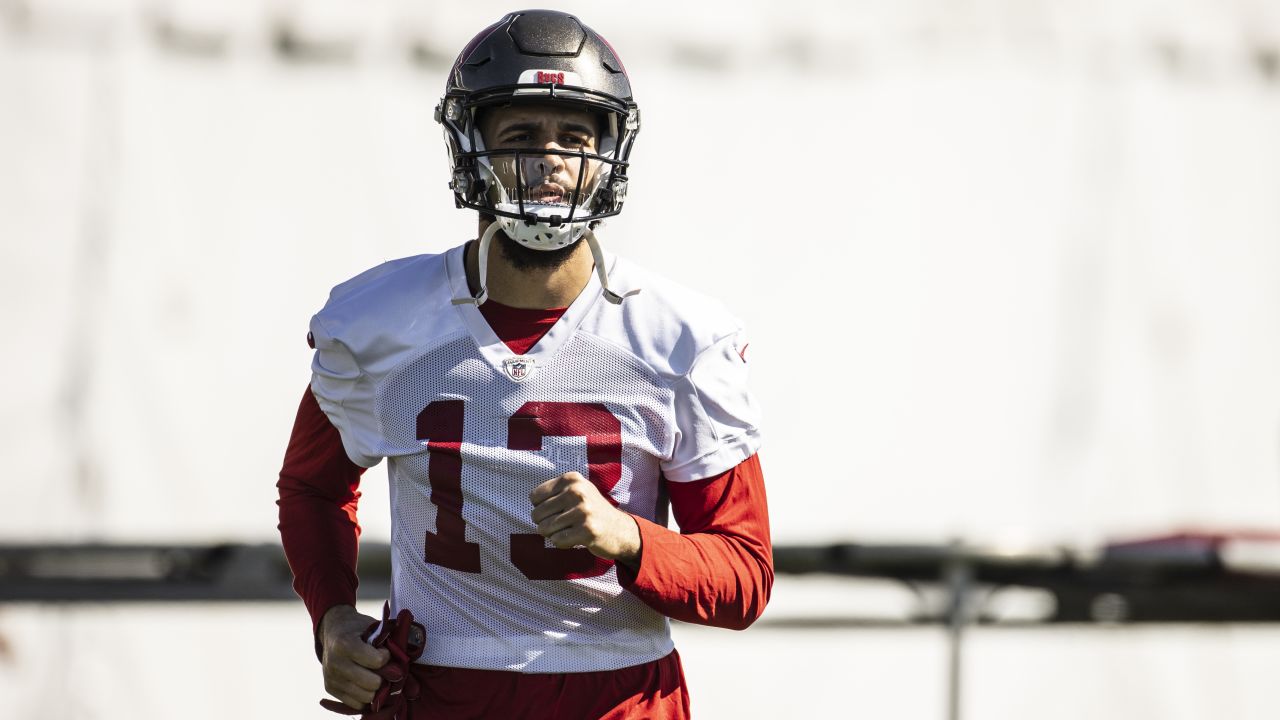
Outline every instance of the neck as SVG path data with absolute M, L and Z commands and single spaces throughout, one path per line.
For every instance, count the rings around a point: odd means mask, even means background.
M 584 241 L 576 242 L 567 261 L 555 268 L 518 268 L 508 260 L 496 237 L 489 250 L 486 284 L 490 298 L 501 304 L 519 308 L 543 309 L 569 306 L 588 283 L 595 265 L 590 250 Z M 478 242 L 470 242 L 466 248 L 465 262 L 468 281 L 473 291 L 478 287 Z M 486 230 L 488 223 L 481 221 L 480 235 Z

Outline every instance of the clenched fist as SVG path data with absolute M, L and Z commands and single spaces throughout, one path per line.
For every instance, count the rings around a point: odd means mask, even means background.
M 639 530 L 632 516 L 614 506 L 612 502 L 603 496 L 597 487 L 577 472 L 569 472 L 538 485 L 529 495 L 533 505 L 531 517 L 539 534 L 551 541 L 554 546 L 561 549 L 584 547 L 597 557 L 620 562 L 634 567 L 639 561 L 641 546 Z

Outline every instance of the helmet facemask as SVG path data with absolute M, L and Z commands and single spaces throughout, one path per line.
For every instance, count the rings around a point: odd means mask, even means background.
M 587 228 L 603 216 L 599 211 L 601 189 L 612 172 L 612 164 L 596 152 L 543 149 L 490 150 L 476 156 L 477 173 L 483 182 L 486 204 L 507 235 L 520 244 L 535 250 L 553 250 L 568 246 L 580 239 Z
M 497 103 L 466 105 L 454 98 L 445 98 L 441 115 L 451 159 L 451 183 L 458 206 L 473 209 L 497 219 L 509 236 L 521 244 L 536 250 L 554 250 L 580 240 L 585 229 L 620 212 L 627 191 L 626 156 L 638 125 L 638 112 L 632 111 L 629 131 L 627 119 L 620 122 L 615 111 L 601 111 L 599 107 L 570 102 L 546 102 L 557 95 L 539 97 L 537 104 L 549 107 L 563 106 L 567 110 L 589 110 L 600 118 L 594 148 L 563 149 L 533 147 L 490 149 L 480 130 L 481 116 Z M 627 138 L 619 143 L 619 129 Z

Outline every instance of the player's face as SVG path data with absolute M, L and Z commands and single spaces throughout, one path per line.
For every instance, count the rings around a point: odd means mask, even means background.
M 521 104 L 491 109 L 482 117 L 480 127 L 487 148 L 494 150 L 522 150 L 518 163 L 514 155 L 491 155 L 492 167 L 514 202 L 517 191 L 526 202 L 566 206 L 580 204 L 590 192 L 598 174 L 599 162 L 573 155 L 580 152 L 597 153 L 598 118 L 590 112 L 543 104 Z M 574 190 L 580 187 L 580 196 L 574 197 Z

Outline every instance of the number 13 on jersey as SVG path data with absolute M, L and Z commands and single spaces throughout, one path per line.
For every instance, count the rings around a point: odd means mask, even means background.
M 462 516 L 463 507 L 461 450 L 465 420 L 465 409 L 463 400 L 441 400 L 430 403 L 417 417 L 417 438 L 429 449 L 429 469 L 430 499 L 437 509 L 436 532 L 426 531 L 425 562 L 469 573 L 481 573 L 480 545 L 465 540 L 465 522 Z M 508 421 L 508 450 L 541 451 L 544 437 L 585 437 L 587 442 L 587 477 L 612 503 L 611 491 L 621 478 L 621 426 L 618 418 L 601 403 L 527 402 Z M 534 533 L 515 533 L 510 536 L 510 558 L 515 567 L 531 580 L 564 580 L 599 576 L 607 572 L 613 563 L 593 555 L 584 548 L 562 549 L 546 547 L 543 536 Z M 539 478 L 534 485 L 550 478 Z

